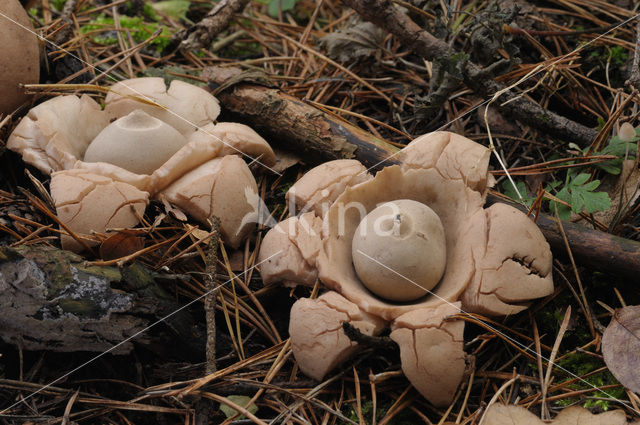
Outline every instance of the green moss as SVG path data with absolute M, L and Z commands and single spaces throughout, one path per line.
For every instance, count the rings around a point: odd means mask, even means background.
M 57 10 L 61 12 L 67 0 L 52 0 L 50 4 Z
M 173 31 L 168 27 L 155 22 L 145 22 L 143 17 L 131 17 L 122 15 L 120 18 L 120 25 L 130 30 L 132 37 L 136 43 L 140 43 L 148 39 L 158 29 L 162 30 L 160 35 L 148 44 L 153 47 L 159 52 L 163 50 L 169 44 Z M 106 45 L 116 44 L 118 40 L 115 31 L 114 19 L 103 14 L 81 27 L 81 32 L 84 34 L 92 33 L 90 34 L 98 33 L 98 35 L 93 35 L 92 40 L 96 43 Z
M 594 391 L 588 395 L 594 398 L 586 400 L 582 405 L 586 408 L 599 408 L 605 411 L 611 407 L 611 403 L 618 399 L 625 398 L 625 392 L 623 387 L 612 388 L 602 391 L 594 389 L 604 386 L 620 384 L 615 378 L 607 369 L 584 378 L 569 385 L 568 388 L 576 391 L 593 389 Z M 558 365 L 576 375 L 581 377 L 596 370 L 605 366 L 602 360 L 584 353 L 574 353 L 559 361 Z M 577 398 L 567 398 L 556 402 L 556 404 L 563 407 L 574 404 L 579 401 Z M 575 377 L 568 377 L 567 380 L 571 380 Z

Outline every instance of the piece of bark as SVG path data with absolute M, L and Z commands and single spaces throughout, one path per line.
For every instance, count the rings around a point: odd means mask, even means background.
M 171 318 L 167 326 L 159 326 L 155 333 L 144 332 L 131 341 L 118 345 L 123 341 L 146 328 L 157 318 L 162 317 L 172 311 L 171 302 L 162 299 L 169 296 L 155 282 L 152 272 L 136 264 L 124 268 L 87 266 L 82 258 L 70 252 L 44 246 L 21 246 L 13 248 L 0 246 L 0 339 L 12 344 L 20 344 L 25 350 L 45 350 L 61 352 L 89 351 L 100 352 L 110 350 L 114 354 L 126 354 L 132 350 L 134 342 L 148 346 L 160 346 L 181 333 L 192 334 L 190 328 L 193 324 L 190 316 L 183 312 Z M 112 288 L 111 283 L 116 283 L 131 290 L 126 292 Z
M 446 42 L 435 37 L 412 21 L 410 17 L 388 0 L 344 0 L 345 4 L 356 10 L 361 17 L 385 29 L 396 37 L 401 44 L 409 48 L 426 60 L 432 61 L 438 58 L 450 57 L 457 53 Z M 581 146 L 587 146 L 591 144 L 598 134 L 596 130 L 575 122 L 559 115 L 544 109 L 525 97 L 511 91 L 507 91 L 493 104 L 499 107 L 502 112 L 519 121 L 562 140 L 574 142 Z M 463 82 L 477 94 L 485 97 L 494 95 L 506 87 L 496 82 L 489 76 L 484 75 L 483 69 L 467 60 L 463 73 Z
M 278 142 L 280 147 L 297 153 L 308 162 L 316 164 L 335 159 L 346 159 L 356 157 L 366 165 L 373 165 L 386 159 L 397 153 L 398 149 L 365 131 L 345 121 L 321 111 L 298 99 L 279 90 L 261 85 L 240 83 L 216 93 L 225 110 L 253 128 L 269 140 Z M 216 86 L 223 86 L 228 80 L 241 81 L 241 77 L 239 69 L 208 67 L 203 70 L 201 77 L 207 79 Z M 381 168 L 393 162 L 386 162 L 375 168 Z
M 231 20 L 235 14 L 241 12 L 249 2 L 249 0 L 222 0 L 218 3 L 214 3 L 213 7 L 201 21 L 190 27 L 177 32 L 173 37 L 168 50 L 171 50 L 176 47 L 182 50 L 192 50 L 202 48 L 209 48 L 215 37 L 228 26 Z
M 398 163 L 394 156 L 399 150 L 365 131 L 345 122 L 278 90 L 254 84 L 240 83 L 216 94 L 233 117 L 256 129 L 265 137 L 283 148 L 300 154 L 312 165 L 330 160 L 355 157 L 368 167 L 378 169 Z M 636 278 L 640 265 L 640 243 L 568 222 L 562 222 L 574 256 L 580 263 L 618 275 Z M 564 255 L 567 249 L 554 219 L 542 213 L 537 222 L 556 255 Z M 217 85 L 223 85 L 233 72 L 213 67 L 204 69 L 202 76 Z M 499 198 L 489 196 L 489 203 L 504 202 Z

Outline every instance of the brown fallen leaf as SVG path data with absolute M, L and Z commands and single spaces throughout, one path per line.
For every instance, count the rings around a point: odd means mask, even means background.
M 521 406 L 496 403 L 490 406 L 487 410 L 481 422 L 482 425 L 542 425 L 544 424 L 538 417 Z
M 599 190 L 603 190 L 607 192 L 611 200 L 611 206 L 608 210 L 594 213 L 594 217 L 608 226 L 620 219 L 628 209 L 632 207 L 640 195 L 640 170 L 637 165 L 635 160 L 623 160 L 620 174 L 616 176 L 611 175 L 604 179 L 602 184 Z
M 124 229 L 116 232 L 103 241 L 100 247 L 100 255 L 103 260 L 110 260 L 124 257 L 134 253 L 144 248 L 145 238 L 142 236 L 144 232 L 136 229 Z
M 276 164 L 271 168 L 277 172 L 282 173 L 289 168 L 299 163 L 301 158 L 296 154 L 292 152 L 280 149 L 274 148 L 274 152 L 276 156 Z
M 573 406 L 564 409 L 558 414 L 552 423 L 554 425 L 627 425 L 626 414 L 621 410 L 615 410 L 593 415 L 590 411 L 579 406 Z
M 598 414 L 593 414 L 588 410 L 579 406 L 572 406 L 562 410 L 551 423 L 553 425 L 628 425 L 625 413 L 621 410 L 616 410 Z M 481 423 L 483 425 L 544 425 L 545 423 L 532 413 L 527 410 L 523 407 L 515 405 L 506 405 L 497 403 L 490 406 L 487 410 Z
M 602 346 L 602 351 L 606 365 L 619 382 L 630 390 L 640 394 L 640 357 L 637 355 L 640 350 L 640 306 L 629 306 L 616 310 L 610 323 L 603 335 Z
M 362 22 L 326 35 L 319 40 L 321 45 L 326 48 L 330 57 L 343 62 L 347 62 L 355 60 L 361 57 L 368 56 L 374 53 L 379 49 L 383 42 L 386 34 L 377 26 L 368 22 Z

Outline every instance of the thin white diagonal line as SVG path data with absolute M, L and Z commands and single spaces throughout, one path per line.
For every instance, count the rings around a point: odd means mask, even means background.
M 236 277 L 240 277 L 258 266 L 284 251 L 280 250 L 272 255 L 240 273 L 214 288 L 206 292 L 170 313 L 154 322 L 143 329 L 130 336 L 80 365 L 56 379 L 43 386 L 39 389 L 20 399 L 20 400 L 0 411 L 0 417 L 14 407 L 31 398 L 46 389 L 76 372 L 124 344 L 136 338 L 150 329 L 161 323 L 215 291 L 223 287 L 232 281 Z
M 546 71 L 558 63 L 588 46 L 620 27 L 640 17 L 640 13 L 638 13 L 633 16 L 625 20 L 594 38 L 579 46 L 575 49 L 561 56 L 554 61 L 544 66 L 537 72 L 533 73 L 519 82 L 522 83 L 541 73 Z M 451 124 L 470 114 L 481 107 L 488 104 L 494 100 L 495 93 L 486 100 L 439 127 L 435 131 L 439 131 L 447 127 Z M 372 169 L 377 167 L 392 158 L 398 155 L 403 150 L 399 150 L 382 160 L 381 160 L 368 168 L 360 174 L 368 172 Z
M 130 90 L 138 96 L 154 105 L 158 106 L 192 126 L 237 152 L 241 155 L 248 158 L 280 177 L 282 174 L 253 157 L 243 152 L 239 149 L 226 142 L 219 137 L 192 122 L 186 118 L 135 89 L 129 86 L 122 81 L 119 81 L 106 72 L 101 70 L 90 64 L 68 50 L 45 38 L 29 28 L 12 19 L 0 11 L 0 16 L 17 25 L 23 29 L 33 34 L 45 42 L 64 52 L 94 70 L 98 72 L 99 75 L 104 75 L 109 79 L 115 82 L 118 82 L 126 88 Z
M 474 318 L 478 320 L 494 332 L 498 334 L 525 350 L 537 356 L 538 355 L 549 364 L 557 368 L 590 387 L 605 394 L 613 400 L 615 400 L 640 415 L 640 411 L 636 410 L 628 403 L 615 397 L 603 390 L 590 383 L 584 379 L 563 367 L 552 361 L 548 358 L 539 353 L 509 336 L 487 323 L 481 320 L 449 301 L 441 297 L 432 291 L 424 288 L 416 282 L 387 266 L 359 249 L 358 248 L 357 252 L 372 261 L 414 285 L 422 289 L 427 293 L 437 298 L 455 308 L 461 313 Z

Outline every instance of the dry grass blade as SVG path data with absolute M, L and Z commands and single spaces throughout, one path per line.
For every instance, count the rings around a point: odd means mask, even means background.
M 547 368 L 542 387 L 542 419 L 549 419 L 549 412 L 546 405 L 547 393 L 551 378 L 551 374 L 556 356 L 560 347 L 560 344 L 568 326 L 569 321 L 571 317 L 571 306 L 569 306 L 566 311 L 553 347 L 548 361 Z

